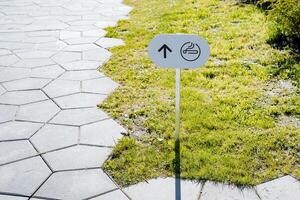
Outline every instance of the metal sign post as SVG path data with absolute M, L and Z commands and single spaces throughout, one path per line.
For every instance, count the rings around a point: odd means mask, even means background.
M 180 168 L 180 82 L 181 70 L 182 69 L 178 68 L 176 70 L 176 98 L 175 102 L 176 106 L 175 111 L 176 109 L 175 132 L 175 149 L 174 147 L 175 153 L 175 164 L 174 168 L 175 174 L 175 199 L 177 200 L 181 200 L 181 192 L 180 173 L 181 173 Z
M 174 147 L 175 155 L 174 165 L 175 179 L 175 200 L 181 200 L 180 167 L 180 82 L 181 68 L 185 69 L 185 68 L 189 69 L 198 67 L 204 65 L 207 61 L 209 59 L 210 51 L 207 41 L 203 39 L 196 35 L 178 34 L 161 34 L 163 35 L 156 36 L 150 43 L 148 47 L 148 52 L 150 57 L 154 63 L 162 67 L 167 67 L 176 68 L 176 104 L 175 139 L 175 149 Z

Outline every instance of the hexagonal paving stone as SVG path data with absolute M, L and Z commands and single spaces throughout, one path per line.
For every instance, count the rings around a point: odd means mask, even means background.
M 33 37 L 27 37 L 27 38 L 23 40 L 23 42 L 28 43 L 33 43 L 35 44 L 44 43 L 57 41 L 58 39 L 52 36 L 37 36 Z
M 35 91 L 18 91 L 8 92 L 0 96 L 0 103 L 6 104 L 19 105 L 36 102 L 38 101 L 47 100 L 48 98 L 43 92 L 38 90 L 33 90 Z
M 17 106 L 5 105 L 0 105 L 0 123 L 10 121 L 14 119 L 18 108 Z
M 16 118 L 19 120 L 31 121 L 40 122 L 46 122 L 51 119 L 54 115 L 58 113 L 61 110 L 50 100 L 46 100 L 48 101 L 39 102 L 21 106 L 18 113 Z
M 78 146 L 75 146 L 60 150 L 44 154 L 43 156 L 47 161 L 53 170 L 57 171 L 60 170 L 78 169 L 89 168 L 100 167 L 103 163 L 108 157 L 112 150 L 109 148 L 102 147 L 88 146 L 76 145 Z
M 300 182 L 296 179 L 291 176 L 283 176 L 285 177 L 278 178 L 274 180 L 261 184 L 256 187 L 257 191 L 261 198 L 261 200 L 298 200 L 300 196 Z
M 75 109 L 67 110 L 63 110 L 56 116 L 50 121 L 50 123 L 66 125 L 72 125 L 79 126 L 90 123 L 102 120 L 107 119 L 109 118 L 106 113 L 96 108 L 84 108 L 80 109 Z
M 87 92 L 103 94 L 109 94 L 118 87 L 118 84 L 107 77 L 103 77 L 103 78 L 96 79 L 83 81 L 82 84 L 82 90 L 83 92 Z
M 110 192 L 103 195 L 101 195 L 97 197 L 90 199 L 93 200 L 129 200 L 124 193 L 119 190 L 115 190 L 115 191 Z
M 78 37 L 80 38 L 75 38 L 67 39 L 63 40 L 68 44 L 71 45 L 86 44 L 90 44 L 95 42 L 98 38 L 99 37 Z
M 116 46 L 124 45 L 124 44 L 123 40 L 114 38 L 107 38 L 103 37 L 105 38 L 100 38 L 100 39 L 96 41 L 96 45 L 97 44 L 102 47 L 105 48 L 110 48 Z
M 83 58 L 84 60 L 101 61 L 106 61 L 110 58 L 111 54 L 110 52 L 103 48 L 98 47 L 100 48 L 97 49 L 89 50 L 83 52 Z
M 239 188 L 235 186 L 217 183 L 212 182 L 208 181 L 209 182 L 206 182 L 202 190 L 201 197 L 201 199 L 206 200 L 212 200 L 219 199 L 230 200 L 234 199 L 245 200 L 260 200 L 256 193 L 254 189 L 249 189 L 247 188 L 243 189 L 239 189 Z
M 6 49 L 0 49 L 0 56 L 12 54 L 12 52 Z
M 0 165 L 28 157 L 30 157 L 36 155 L 37 153 L 31 144 L 26 140 L 22 140 L 24 141 L 17 141 L 1 142 L 0 145 Z
M 37 123 L 25 122 L 12 121 L 14 122 L 9 122 L 1 124 L 0 125 L 0 140 L 8 140 L 25 139 L 29 138 L 32 135 L 44 124 Z
M 76 80 L 80 81 L 92 79 L 104 77 L 104 75 L 96 70 L 84 70 L 82 71 L 69 71 L 63 74 L 59 79 L 72 80 Z
M 7 91 L 3 88 L 4 87 L 0 85 L 0 96 L 4 93 Z
M 12 65 L 12 66 L 16 67 L 25 68 L 34 68 L 38 67 L 51 65 L 55 64 L 54 61 L 53 61 L 49 58 L 39 58 L 37 59 L 23 59 Z
M 63 50 L 68 51 L 77 51 L 79 52 L 88 50 L 93 49 L 95 49 L 100 48 L 94 44 L 80 44 L 78 45 L 69 45 Z
M 107 32 L 105 30 L 99 29 L 94 29 L 96 30 L 91 30 L 83 31 L 82 34 L 83 36 L 92 37 L 97 37 L 99 38 L 105 36 Z M 96 23 L 95 21 L 91 24 L 95 24 Z
M 117 140 L 121 138 L 123 136 L 122 133 L 126 133 L 127 131 L 121 126 L 113 120 L 111 119 L 110 119 L 98 122 L 86 125 L 85 125 L 81 127 L 80 142 L 84 144 L 102 145 L 105 146 L 113 146 L 116 144 Z
M 78 143 L 78 139 L 79 129 L 78 127 L 65 126 L 57 125 L 51 125 L 47 124 L 40 130 L 30 139 L 31 141 L 38 150 L 40 152 L 44 152 L 61 148 L 76 144 Z
M 67 46 L 68 46 L 65 42 L 61 41 L 55 41 L 57 42 L 52 42 L 37 44 L 35 44 L 35 48 L 39 50 L 49 50 L 57 52 L 62 50 Z
M 13 55 L 3 55 L 5 56 L 0 56 L 0 65 L 5 66 L 9 66 L 19 61 L 19 58 L 17 56 Z
M 174 199 L 175 189 L 175 179 L 173 178 L 156 178 L 158 179 L 153 179 L 149 181 L 146 184 L 145 182 L 134 185 L 124 189 L 124 192 L 129 195 L 132 200 L 141 200 L 139 199 L 148 200 L 152 200 L 156 199 L 163 200 L 167 200 Z M 181 183 L 181 195 L 182 199 L 187 200 L 197 200 L 200 192 L 201 184 L 190 181 L 186 181 L 182 180 Z
M 43 89 L 47 95 L 48 95 L 52 98 L 66 95 L 80 92 L 80 83 L 79 81 L 61 80 L 56 80 L 52 82 Z
M 40 78 L 45 78 L 54 79 L 56 78 L 65 72 L 64 68 L 63 70 L 59 65 L 51 65 L 49 66 L 40 67 L 33 69 L 32 70 L 31 77 Z
M 72 171 L 58 172 L 53 174 L 47 181 L 38 191 L 34 196 L 37 197 L 44 197 L 68 200 L 76 200 L 83 199 L 115 189 L 116 187 L 106 174 L 100 169 L 94 169 L 92 170 L 86 170 Z
M 59 38 L 62 40 L 73 38 L 79 38 L 81 34 L 80 31 L 60 31 Z
M 25 50 L 27 51 L 21 50 L 17 50 L 13 52 L 18 55 L 20 58 L 25 59 L 31 59 L 44 58 L 48 58 L 52 56 L 57 52 L 53 51 L 39 50 L 30 50 L 32 51 Z
M 0 199 L 7 200 L 28 200 L 28 197 L 12 196 L 14 195 L 8 196 L 10 195 L 0 195 Z
M 81 53 L 75 52 L 60 52 L 58 53 L 52 57 L 52 61 L 53 60 L 57 63 L 63 65 L 63 64 L 78 60 L 81 60 Z
M 26 79 L 17 80 L 3 83 L 4 87 L 9 91 L 23 90 L 27 90 L 40 89 L 42 88 L 52 80 L 50 79 L 32 78 L 24 78 Z
M 95 23 L 95 27 L 96 26 L 99 28 L 105 28 L 111 26 L 116 26 L 117 24 L 117 22 L 113 20 L 102 20 L 100 21 L 99 19 L 99 21 Z
M 40 157 L 32 157 L 34 158 L 27 159 L 9 164 L 8 165 L 0 166 L 0 192 L 12 193 L 30 196 L 52 172 L 49 169 Z
M 77 108 L 93 107 L 102 102 L 103 102 L 107 95 L 83 93 L 77 93 L 79 94 L 75 94 L 57 98 L 53 99 L 62 109 Z
M 30 69 L 14 68 L 7 68 L 3 70 L 2 70 L 0 74 L 0 82 L 10 81 L 13 80 L 29 77 L 30 75 L 31 70 Z
M 68 70 L 85 70 L 94 69 L 94 70 L 98 68 L 102 64 L 97 61 L 90 61 L 80 60 L 82 61 L 77 61 L 68 63 L 63 65 L 64 68 Z

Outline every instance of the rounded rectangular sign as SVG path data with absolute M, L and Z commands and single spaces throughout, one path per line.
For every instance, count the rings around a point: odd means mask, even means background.
M 148 52 L 151 59 L 154 63 L 162 67 L 181 68 L 194 68 L 199 67 L 205 64 L 209 58 L 210 53 L 210 49 L 207 41 L 204 39 L 196 35 L 184 34 L 163 34 L 155 37 L 150 43 L 148 47 Z

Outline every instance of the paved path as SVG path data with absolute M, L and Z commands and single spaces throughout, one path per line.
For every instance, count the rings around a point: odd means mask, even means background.
M 110 154 L 113 146 L 125 130 L 101 110 L 97 109 L 96 105 L 105 99 L 118 85 L 110 79 L 97 71 L 97 68 L 107 61 L 111 55 L 106 49 L 113 46 L 122 44 L 121 40 L 104 37 L 106 33 L 103 28 L 113 25 L 128 14 L 130 8 L 122 4 L 120 0 L 0 0 L 0 200 L 47 199 L 59 199 L 130 200 L 167 200 L 174 199 L 174 178 L 158 178 L 126 188 L 120 189 L 100 167 Z M 297 200 L 300 195 L 300 182 L 289 175 L 255 187 L 242 190 L 234 186 L 210 182 L 200 183 L 189 181 L 182 181 L 182 199 L 187 200 Z
M 122 41 L 103 37 L 107 33 L 102 29 L 108 26 L 115 25 L 118 20 L 126 17 L 131 8 L 122 4 L 120 0 L 0 0 L 0 170 L 0 199 L 27 199 L 31 197 L 37 197 L 63 199 L 81 199 L 99 196 L 103 199 L 120 199 L 119 196 L 126 197 L 118 188 L 116 184 L 99 168 L 111 153 L 112 147 L 125 130 L 107 115 L 95 106 L 102 101 L 119 85 L 96 70 L 108 60 L 111 54 L 106 48 L 122 44 Z M 15 198 L 21 195 L 25 198 Z

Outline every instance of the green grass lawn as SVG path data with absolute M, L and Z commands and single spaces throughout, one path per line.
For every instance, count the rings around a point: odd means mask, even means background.
M 252 5 L 239 5 L 233 0 L 173 0 L 144 0 L 125 0 L 126 4 L 134 7 L 129 20 L 121 21 L 117 28 L 109 28 L 108 36 L 124 39 L 126 46 L 112 48 L 113 58 L 101 69 L 109 76 L 122 85 L 99 107 L 103 108 L 128 129 L 130 135 L 121 139 L 114 149 L 112 156 L 104 165 L 104 169 L 121 185 L 128 185 L 156 177 L 173 175 L 175 102 L 175 69 L 160 69 L 151 62 L 147 54 L 147 45 L 155 35 L 163 33 L 186 33 L 200 35 L 208 40 L 211 48 L 211 57 L 205 67 L 194 70 L 186 70 L 182 71 L 181 115 L 182 119 L 181 136 L 181 163 L 182 177 L 187 179 L 219 181 L 244 185 L 252 185 L 288 173 L 300 178 L 300 152 L 300 129 L 298 125 L 300 112 L 299 87 L 295 86 L 284 87 L 272 76 L 278 64 L 292 58 L 288 51 L 274 49 L 267 44 L 268 34 L 268 22 L 264 13 Z M 278 74 L 288 74 L 299 79 L 299 71 L 294 65 L 287 68 L 286 72 Z

